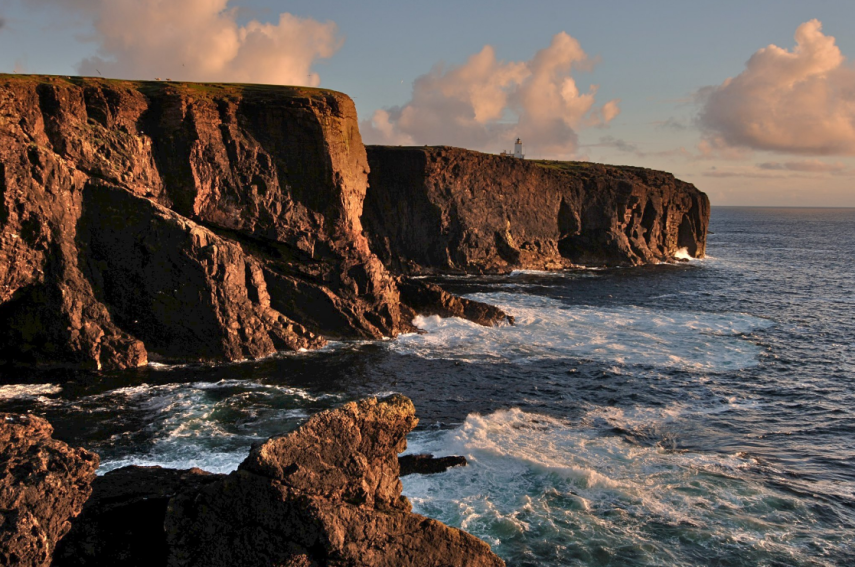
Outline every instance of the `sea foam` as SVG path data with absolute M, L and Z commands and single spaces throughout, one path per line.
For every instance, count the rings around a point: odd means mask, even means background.
M 597 307 L 567 304 L 559 300 L 530 294 L 497 292 L 472 294 L 468 298 L 499 306 L 516 319 L 515 326 L 485 327 L 460 319 L 418 315 L 413 323 L 427 333 L 405 335 L 389 346 L 394 350 L 427 358 L 527 363 L 545 359 L 575 358 L 628 365 L 689 369 L 714 372 L 756 366 L 761 348 L 744 337 L 748 332 L 771 325 L 768 320 L 737 313 L 715 313 L 668 308 L 656 309 L 635 306 Z
M 614 430 L 677 428 L 681 419 L 695 419 L 692 408 L 672 407 L 635 413 L 594 406 L 582 419 L 573 422 L 515 409 L 503 410 L 486 415 L 471 414 L 460 427 L 445 431 L 421 431 L 410 436 L 409 452 L 465 455 L 470 464 L 438 475 L 415 475 L 403 477 L 404 493 L 413 502 L 415 511 L 469 531 L 491 543 L 494 550 L 512 564 L 568 565 L 599 550 L 615 564 L 652 565 L 684 565 L 675 554 L 674 542 L 705 542 L 695 559 L 700 564 L 730 556 L 739 564 L 752 565 L 771 555 L 791 558 L 795 564 L 811 559 L 799 543 L 801 527 L 816 521 L 815 512 L 796 496 L 761 483 L 750 474 L 753 463 L 749 456 L 667 450 L 660 446 L 629 443 Z M 598 563 L 591 557 L 581 563 Z

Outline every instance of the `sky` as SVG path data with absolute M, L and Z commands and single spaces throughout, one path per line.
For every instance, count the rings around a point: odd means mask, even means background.
M 452 145 L 494 153 L 511 149 L 519 135 L 528 158 L 582 160 L 666 170 L 706 191 L 714 205 L 813 206 L 855 206 L 855 3 L 851 0 L 796 1 L 772 0 L 697 2 L 686 0 L 605 0 L 453 1 L 209 0 L 0 0 L 0 72 L 104 76 L 120 78 L 297 84 L 336 89 L 354 97 L 365 143 Z

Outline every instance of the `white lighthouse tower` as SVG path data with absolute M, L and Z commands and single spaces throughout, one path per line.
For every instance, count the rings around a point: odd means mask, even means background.
M 524 159 L 523 148 L 522 150 L 523 145 L 520 138 L 517 138 L 514 147 L 514 151 L 513 155 L 515 158 Z

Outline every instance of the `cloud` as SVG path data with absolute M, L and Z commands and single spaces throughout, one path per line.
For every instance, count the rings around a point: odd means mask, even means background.
M 816 173 L 842 173 L 848 169 L 842 162 L 829 163 L 819 160 L 810 160 L 779 162 L 768 162 L 758 164 L 758 167 L 765 170 L 773 170 L 794 171 Z
M 6 25 L 6 20 L 4 17 L 0 16 L 0 30 L 2 30 Z
M 30 0 L 30 4 L 55 5 L 69 9 L 93 20 L 94 34 L 89 39 L 98 44 L 98 54 L 82 61 L 77 68 L 81 74 L 128 78 L 171 78 L 176 80 L 246 82 L 317 86 L 321 79 L 311 69 L 316 59 L 331 57 L 342 45 L 334 22 L 323 23 L 282 13 L 274 23 L 262 23 L 254 19 L 243 25 L 238 24 L 238 8 L 228 8 L 228 0 Z
M 587 92 L 581 92 L 571 74 L 573 69 L 588 70 L 593 64 L 576 39 L 562 32 L 555 35 L 548 47 L 537 52 L 530 61 L 508 62 L 497 60 L 494 48 L 488 45 L 459 66 L 437 65 L 414 81 L 411 100 L 403 106 L 377 110 L 371 118 L 362 122 L 361 129 L 367 142 L 389 144 L 443 144 L 490 151 L 509 149 L 516 135 L 522 138 L 530 155 L 568 156 L 576 150 L 578 143 L 576 130 L 582 127 L 605 126 L 619 114 L 619 100 L 610 101 L 595 109 L 596 86 L 591 86 Z
M 621 152 L 634 153 L 640 153 L 637 145 L 631 142 L 611 136 L 600 137 L 598 144 L 588 144 L 584 147 L 602 147 L 613 148 Z
M 689 127 L 683 121 L 670 116 L 667 120 L 661 121 L 655 121 L 652 123 L 657 129 L 666 130 L 684 131 Z
M 771 45 L 758 51 L 749 59 L 743 72 L 718 86 L 704 88 L 697 94 L 702 107 L 698 121 L 709 139 L 716 139 L 727 146 L 803 155 L 855 155 L 855 68 L 847 62 L 832 37 L 822 34 L 822 24 L 816 19 L 799 26 L 795 34 L 796 45 L 792 51 Z
M 852 176 L 855 170 L 840 162 L 830 163 L 814 159 L 779 162 L 767 162 L 755 164 L 724 167 L 712 167 L 701 173 L 707 177 L 730 178 L 728 177 L 745 178 L 786 179 L 794 178 L 807 179 L 828 179 L 829 175 L 837 177 Z

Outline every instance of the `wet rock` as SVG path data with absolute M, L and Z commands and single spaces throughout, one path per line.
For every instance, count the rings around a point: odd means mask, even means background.
M 69 520 L 78 514 L 89 495 L 99 461 L 98 456 L 82 449 L 72 448 L 62 442 L 51 438 L 53 429 L 46 420 L 33 416 L 2 413 L 0 417 L 0 565 L 27 567 L 34 566 L 46 567 L 50 564 L 52 555 L 58 543 L 71 527 Z
M 497 307 L 481 302 L 464 298 L 448 293 L 437 285 L 417 280 L 401 278 L 398 284 L 402 304 L 412 309 L 414 313 L 422 315 L 437 315 L 441 317 L 460 317 L 484 326 L 492 326 L 504 323 L 514 324 L 514 318 Z
M 255 447 L 239 469 L 222 480 L 171 499 L 165 524 L 170 551 L 170 567 L 236 565 L 252 566 L 301 565 L 395 566 L 402 565 L 504 565 L 485 543 L 464 532 L 410 512 L 410 503 L 401 493 L 397 453 L 405 449 L 407 433 L 417 424 L 412 403 L 402 396 L 364 400 L 313 416 L 298 430 Z
M 462 456 L 457 456 L 435 457 L 431 454 L 412 454 L 398 457 L 401 477 L 413 474 L 435 474 L 444 472 L 450 468 L 461 466 L 467 466 L 467 460 Z
M 375 252 L 392 271 L 405 274 L 458 273 L 505 273 L 515 269 L 560 269 L 578 265 L 627 266 L 673 260 L 681 249 L 690 257 L 703 258 L 710 209 L 708 197 L 690 184 L 677 180 L 671 174 L 637 167 L 609 166 L 583 162 L 559 162 L 524 160 L 448 147 L 395 147 L 367 146 L 371 169 L 363 219 Z

